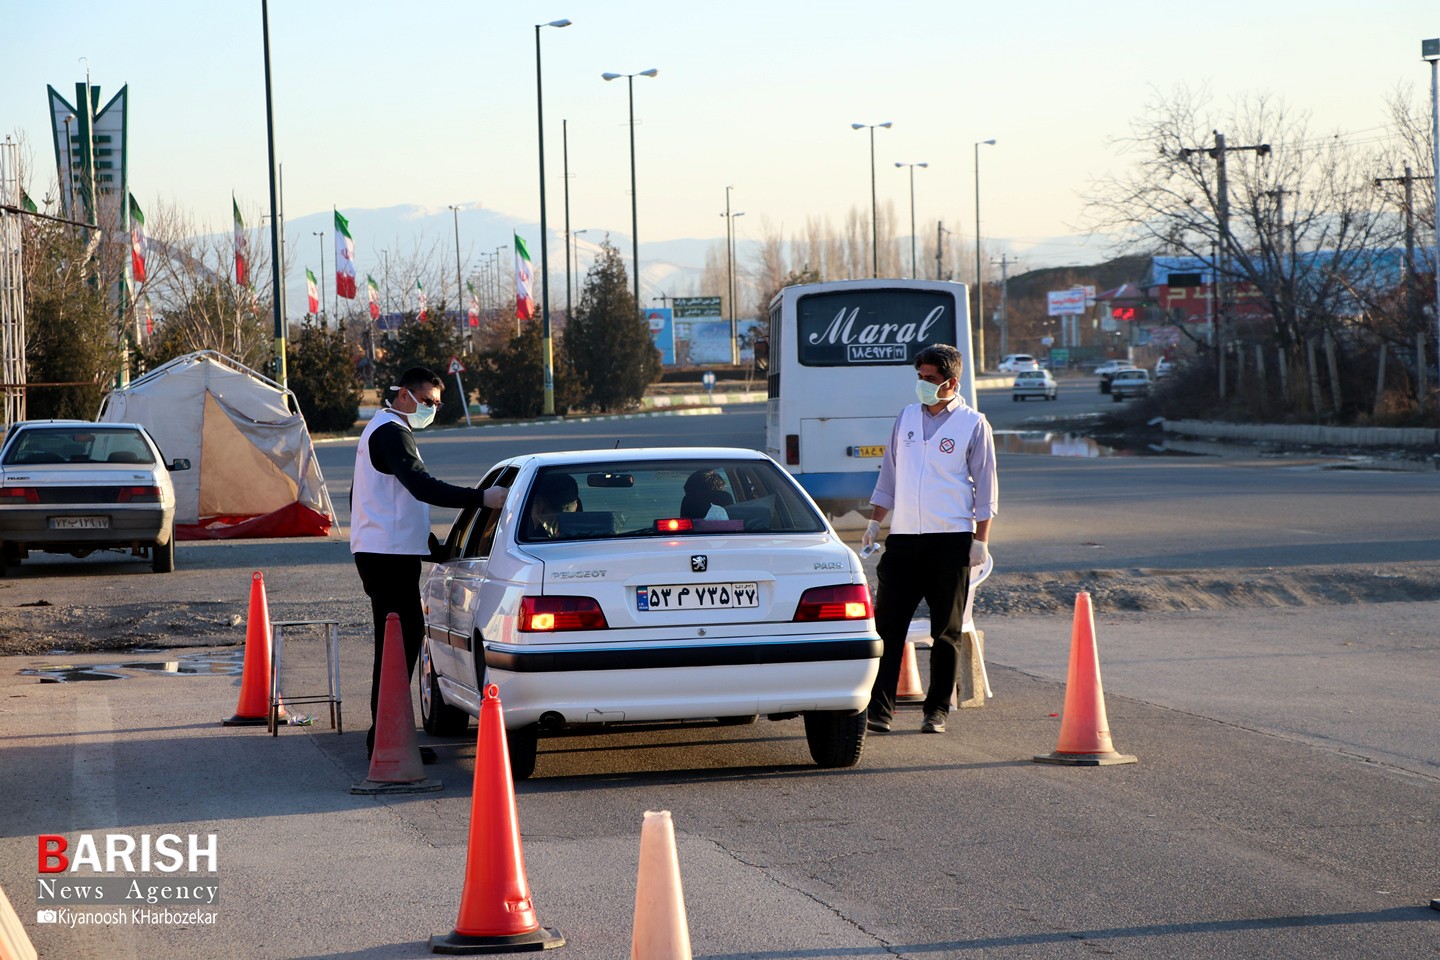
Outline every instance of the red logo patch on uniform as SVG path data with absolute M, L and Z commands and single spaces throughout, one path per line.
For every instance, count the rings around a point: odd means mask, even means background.
M 955 443 L 953 439 L 949 438 L 944 438 L 939 444 L 939 448 L 942 453 L 948 454 L 953 452 L 955 448 Z

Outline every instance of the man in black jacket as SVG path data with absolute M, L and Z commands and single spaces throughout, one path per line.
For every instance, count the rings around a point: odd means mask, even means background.
M 483 494 L 479 489 L 448 484 L 429 474 L 417 450 L 412 431 L 429 425 L 441 405 L 442 379 L 424 366 L 407 369 L 390 389 L 396 396 L 372 418 L 358 441 L 351 499 L 350 546 L 362 583 L 372 605 L 375 645 L 370 704 L 372 723 L 367 739 L 367 751 L 373 751 L 386 616 L 393 611 L 399 616 L 409 676 L 413 675 L 425 629 L 419 586 L 422 560 L 431 556 L 438 545 L 430 531 L 429 505 L 452 507 L 480 506 Z M 434 750 L 421 748 L 422 760 L 434 762 Z

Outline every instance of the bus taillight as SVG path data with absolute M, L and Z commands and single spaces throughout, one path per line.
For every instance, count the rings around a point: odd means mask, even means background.
M 797 466 L 800 464 L 799 444 L 799 438 L 798 434 L 786 434 L 786 465 Z

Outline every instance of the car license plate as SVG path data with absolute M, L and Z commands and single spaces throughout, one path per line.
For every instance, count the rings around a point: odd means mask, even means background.
M 754 582 L 737 583 L 642 586 L 636 588 L 637 610 L 644 611 L 734 609 L 758 607 L 758 585 Z
M 885 445 L 869 445 L 867 446 L 856 446 L 851 448 L 851 456 L 859 458 L 868 458 L 883 457 L 885 454 Z
M 48 517 L 48 525 L 50 529 L 110 529 L 110 518 L 106 516 L 74 516 L 72 517 Z

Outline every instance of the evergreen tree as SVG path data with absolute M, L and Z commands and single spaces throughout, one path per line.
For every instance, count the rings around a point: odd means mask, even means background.
M 299 338 L 287 341 L 287 384 L 294 393 L 301 413 L 311 431 L 339 432 L 349 430 L 358 418 L 361 393 L 356 376 L 353 352 L 347 343 L 344 328 L 332 331 L 311 318 L 302 323 Z
M 376 383 L 382 393 L 395 383 L 403 372 L 413 366 L 424 366 L 439 374 L 444 384 L 441 407 L 436 416 L 436 423 L 449 424 L 464 419 L 467 398 L 456 395 L 454 379 L 448 372 L 451 357 L 459 357 L 468 369 L 477 365 L 473 357 L 467 358 L 464 342 L 454 324 L 444 320 L 445 306 L 443 302 L 422 323 L 410 316 L 405 319 L 394 338 L 377 343 L 377 361 Z
M 539 321 L 531 321 L 502 348 L 482 353 L 474 370 L 478 394 L 489 407 L 490 416 L 497 418 L 536 418 L 543 414 L 543 342 Z M 579 403 L 581 391 L 563 345 L 561 349 L 556 349 L 552 358 L 556 414 L 563 414 Z
M 567 326 L 565 347 L 576 374 L 585 407 L 601 410 L 621 410 L 636 406 L 649 383 L 658 379 L 661 372 L 660 355 L 653 343 L 648 326 L 636 305 L 622 258 L 607 238 L 587 275 L 576 313 Z

